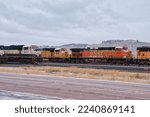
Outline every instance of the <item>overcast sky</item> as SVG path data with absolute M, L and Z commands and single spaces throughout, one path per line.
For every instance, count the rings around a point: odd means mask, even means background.
M 123 39 L 133 39 L 137 40 L 150 42 L 150 0 L 0 0 L 0 45 L 5 44 L 27 44 L 50 45 L 58 45 L 72 43 L 87 43 L 91 44 L 95 43 L 99 43 L 104 40 Z

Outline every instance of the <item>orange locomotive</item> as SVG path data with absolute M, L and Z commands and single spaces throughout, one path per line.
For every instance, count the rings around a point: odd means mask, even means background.
M 96 49 L 90 50 L 85 50 L 83 53 L 83 57 L 87 57 L 98 58 L 131 58 L 131 50 L 130 52 L 127 48 L 123 47 L 101 47 L 99 48 L 95 50 Z
M 70 56 L 68 51 L 66 50 L 68 49 L 62 48 L 46 48 L 42 49 L 41 53 L 41 57 L 45 60 L 59 62 L 66 62 L 68 60 L 69 56 Z
M 63 48 L 56 48 L 54 52 L 54 57 L 57 59 L 64 59 L 64 60 L 68 58 L 69 57 L 69 53 L 67 49 Z
M 137 55 L 136 64 L 144 64 L 142 65 L 146 64 L 150 64 L 150 47 L 142 46 L 144 47 L 138 47 L 137 50 Z
M 54 54 L 55 48 L 43 48 L 41 52 L 41 57 L 46 60 L 50 60 L 49 59 L 54 57 Z
M 78 63 L 82 62 L 97 63 L 113 63 L 126 64 L 131 61 L 132 56 L 132 52 L 125 47 L 100 47 L 97 49 L 83 49 L 77 48 L 71 49 L 72 53 L 71 60 L 73 62 L 80 62 Z

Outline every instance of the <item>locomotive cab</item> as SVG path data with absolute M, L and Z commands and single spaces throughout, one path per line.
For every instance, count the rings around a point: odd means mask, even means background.
M 82 58 L 83 56 L 83 51 L 86 49 L 82 48 L 73 48 L 71 49 L 70 49 L 72 53 L 71 58 Z
M 31 54 L 32 52 L 32 50 L 30 46 L 23 46 L 22 50 L 22 54 Z
M 131 58 L 132 57 L 132 53 L 129 49 L 128 51 L 128 48 L 124 46 L 122 47 L 116 47 L 115 49 L 116 53 L 115 51 L 116 57 L 121 58 Z
M 41 52 L 41 57 L 43 57 L 45 59 L 49 59 L 49 60 L 53 59 L 54 55 L 55 48 L 43 48 Z
M 142 47 L 138 47 L 137 50 L 137 56 L 136 63 L 140 65 L 150 65 L 150 47 L 144 46 Z
M 26 55 L 32 55 L 41 56 L 41 50 L 37 48 L 39 47 L 32 46 L 23 46 L 22 49 L 21 54 Z
M 138 47 L 137 50 L 137 59 L 149 59 L 150 61 L 150 47 L 146 47 L 142 46 L 144 47 Z
M 56 48 L 54 53 L 54 57 L 57 58 L 64 58 L 62 59 L 67 58 L 69 57 L 69 51 L 68 53 L 67 49 L 63 48 Z

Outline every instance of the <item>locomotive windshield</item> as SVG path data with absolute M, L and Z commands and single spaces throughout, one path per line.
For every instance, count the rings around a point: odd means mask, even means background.
M 29 47 L 24 47 L 24 50 L 29 50 Z

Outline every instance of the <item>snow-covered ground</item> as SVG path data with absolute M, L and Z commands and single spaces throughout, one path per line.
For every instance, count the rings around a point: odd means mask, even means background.
M 0 91 L 0 100 L 58 100 L 61 98 L 54 97 L 50 97 L 39 95 L 32 94 L 28 93 L 15 92 L 7 91 Z

